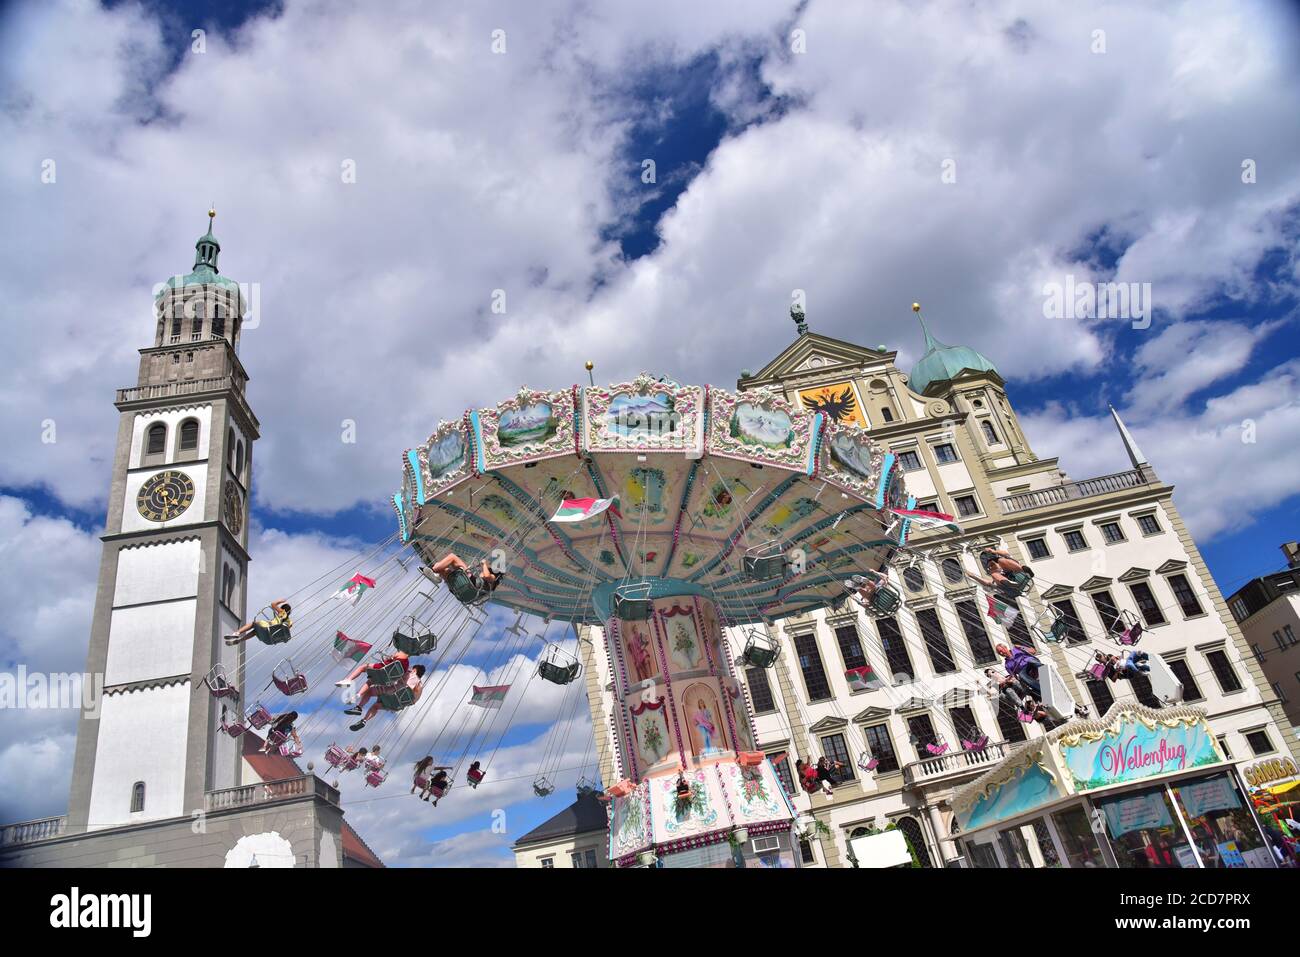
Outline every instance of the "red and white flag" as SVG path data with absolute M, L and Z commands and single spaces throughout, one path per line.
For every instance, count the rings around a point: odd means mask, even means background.
M 580 498 L 563 500 L 550 522 L 571 523 L 580 522 L 600 514 L 607 510 L 611 510 L 616 517 L 622 518 L 617 506 L 618 495 L 608 499 L 598 498 Z

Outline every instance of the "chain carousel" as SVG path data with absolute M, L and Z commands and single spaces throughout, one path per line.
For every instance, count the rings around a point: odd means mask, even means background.
M 888 510 L 904 506 L 906 494 L 892 455 L 881 452 L 860 429 L 835 424 L 768 391 L 739 392 L 678 383 L 643 374 L 630 383 L 541 391 L 524 388 L 506 402 L 442 423 L 425 444 L 405 452 L 403 487 L 393 496 L 401 537 L 430 569 L 452 553 L 463 566 L 504 572 L 494 590 L 462 600 L 502 604 L 523 613 L 591 627 L 594 640 L 605 642 L 614 682 L 617 783 L 605 782 L 610 808 L 610 859 L 620 865 L 701 866 L 747 856 L 775 866 L 795 866 L 792 805 L 767 757 L 756 750 L 753 720 L 722 630 L 737 627 L 744 636 L 741 665 L 769 667 L 777 655 L 772 621 L 848 601 L 845 580 L 883 572 L 906 537 L 908 522 Z M 544 650 L 537 674 L 562 685 L 581 679 L 583 661 L 557 644 Z M 898 598 L 886 584 L 874 596 L 884 606 Z

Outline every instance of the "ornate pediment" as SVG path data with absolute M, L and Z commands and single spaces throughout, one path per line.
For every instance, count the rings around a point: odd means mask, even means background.
M 931 702 L 930 699 L 920 698 L 913 696 L 895 707 L 894 712 L 899 715 L 926 710 L 930 707 Z
M 1085 592 L 1109 587 L 1112 583 L 1113 579 L 1102 576 L 1093 576 L 1079 586 L 1080 590 Z
M 809 732 L 815 734 L 821 734 L 834 732 L 844 729 L 848 723 L 847 719 L 840 717 L 828 717 L 822 719 L 808 728 Z
M 1161 575 L 1179 571 L 1185 568 L 1188 563 L 1184 560 L 1176 560 L 1172 559 L 1163 563 L 1156 569 L 1156 573 Z
M 1133 567 L 1119 576 L 1118 580 L 1124 583 L 1142 580 L 1148 578 L 1152 572 L 1148 569 L 1137 567 Z
M 845 367 L 859 366 L 870 363 L 877 363 L 893 354 L 886 351 L 877 351 L 830 337 L 811 332 L 799 337 L 765 366 L 749 378 L 757 379 L 782 378 L 793 375 L 805 376 L 825 370 L 830 377 L 838 373 L 841 377 L 850 374 Z
M 1074 590 L 1072 586 L 1056 584 L 1043 593 L 1043 599 L 1050 601 L 1065 598 L 1071 595 Z
M 876 706 L 872 706 L 865 709 L 853 717 L 854 722 L 863 724 L 878 721 L 889 717 L 891 713 L 890 709 Z

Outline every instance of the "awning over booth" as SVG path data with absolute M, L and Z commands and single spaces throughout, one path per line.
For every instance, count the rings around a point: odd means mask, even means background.
M 1071 796 L 1108 790 L 1118 786 L 1222 763 L 1226 760 L 1200 709 L 1185 707 L 1154 709 L 1131 703 L 1116 703 L 1101 719 L 1071 722 L 1016 749 L 994 767 L 954 794 L 952 805 L 961 829 L 966 832 L 1032 812 Z

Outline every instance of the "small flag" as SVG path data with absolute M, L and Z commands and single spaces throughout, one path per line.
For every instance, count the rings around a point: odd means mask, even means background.
M 616 517 L 622 518 L 617 506 L 619 496 L 615 495 L 610 499 L 590 498 L 564 499 L 550 521 L 554 522 L 569 523 L 580 522 L 602 513 L 607 509 L 611 510 Z
M 884 684 L 871 667 L 868 665 L 848 670 L 844 672 L 851 691 L 873 690 L 881 688 Z
M 357 604 L 363 594 L 368 590 L 376 587 L 376 581 L 361 574 L 357 573 L 340 589 L 332 597 L 336 600 L 341 600 L 353 605 Z
M 370 643 L 349 638 L 342 630 L 336 632 L 332 657 L 335 662 L 340 662 L 346 659 L 350 659 L 354 661 L 361 661 L 372 646 Z
M 990 618 L 1008 628 L 1013 624 L 1019 614 L 1018 608 L 992 595 L 987 595 L 988 609 L 987 613 Z
M 511 686 L 506 684 L 501 686 L 489 686 L 483 687 L 473 686 L 472 694 L 468 704 L 489 709 L 500 709 Z
M 923 528 L 958 533 L 962 531 L 961 527 L 953 521 L 954 516 L 944 513 L 926 510 L 890 508 L 886 511 L 908 520 L 914 524 Z

